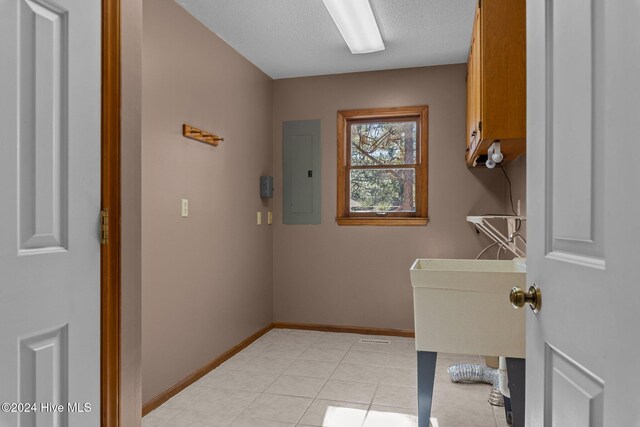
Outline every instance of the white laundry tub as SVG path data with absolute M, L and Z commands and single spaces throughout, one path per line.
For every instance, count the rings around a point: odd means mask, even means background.
M 509 261 L 487 260 L 417 259 L 412 266 L 410 271 L 414 300 L 415 345 L 418 351 L 440 352 L 465 354 L 494 355 L 517 358 L 525 358 L 525 310 L 514 310 L 509 301 L 509 294 L 512 287 L 517 286 L 525 290 L 526 267 L 524 258 Z

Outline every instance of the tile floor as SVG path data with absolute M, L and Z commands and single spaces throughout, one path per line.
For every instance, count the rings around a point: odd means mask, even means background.
M 280 329 L 274 329 L 232 358 L 143 418 L 143 427 L 169 426 L 292 427 L 324 426 L 339 427 L 417 427 L 416 356 L 413 338 L 377 337 L 350 334 Z M 481 357 L 447 354 L 439 354 L 438 359 L 432 416 L 432 427 L 506 427 L 503 408 L 493 407 L 487 402 L 490 386 L 483 384 L 453 384 L 446 371 L 449 365 L 459 363 L 482 363 Z M 372 344 L 359 342 L 361 338 L 378 338 L 390 340 L 391 344 Z

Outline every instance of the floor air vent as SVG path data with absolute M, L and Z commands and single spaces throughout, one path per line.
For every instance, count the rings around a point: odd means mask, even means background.
M 377 339 L 360 339 L 359 341 L 360 343 L 371 344 L 390 344 L 390 342 L 389 340 Z

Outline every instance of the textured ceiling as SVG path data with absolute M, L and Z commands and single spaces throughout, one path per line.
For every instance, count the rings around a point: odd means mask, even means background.
M 274 79 L 282 78 L 460 63 L 466 62 L 476 0 L 369 0 L 377 19 L 386 49 L 376 53 L 352 55 L 321 0 L 175 0 L 184 8 L 246 58 Z

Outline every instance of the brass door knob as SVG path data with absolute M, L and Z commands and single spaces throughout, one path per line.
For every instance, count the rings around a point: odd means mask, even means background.
M 537 314 L 541 308 L 541 292 L 539 288 L 534 284 L 532 284 L 527 292 L 517 287 L 512 288 L 509 298 L 511 303 L 513 307 L 517 309 L 522 307 L 528 303 L 533 311 Z

